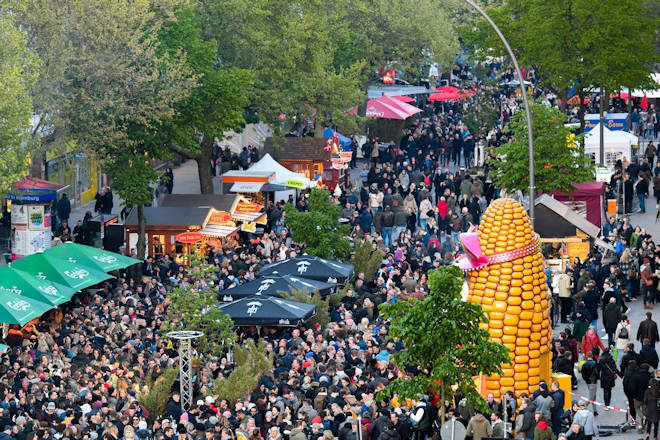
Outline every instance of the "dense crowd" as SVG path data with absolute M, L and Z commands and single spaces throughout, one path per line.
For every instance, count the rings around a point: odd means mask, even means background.
M 419 395 L 414 401 L 399 401 L 395 396 L 376 401 L 376 393 L 402 373 L 389 360 L 402 346 L 388 337 L 388 325 L 378 314 L 378 305 L 409 297 L 424 297 L 428 270 L 452 263 L 460 251 L 459 234 L 478 224 L 489 202 L 503 195 L 488 176 L 488 165 L 473 174 L 477 152 L 487 157 L 491 149 L 509 140 L 501 128 L 520 103 L 514 91 L 497 92 L 503 112 L 497 124 L 472 134 L 464 122 L 465 102 L 430 104 L 423 116 L 405 129 L 400 144 L 369 139 L 361 148 L 365 158 L 356 187 L 332 199 L 343 207 L 342 217 L 352 226 L 351 238 L 367 240 L 384 250 L 384 259 L 375 274 L 357 273 L 346 293 L 330 311 L 331 322 L 325 327 L 267 328 L 260 331 L 274 357 L 274 365 L 250 396 L 231 402 L 210 392 L 213 380 L 227 375 L 233 366 L 228 358 L 212 359 L 195 373 L 194 405 L 182 412 L 179 394 L 173 390 L 165 415 L 154 418 L 138 398 L 146 383 L 178 362 L 176 348 L 160 333 L 168 310 L 167 294 L 173 283 L 223 290 L 253 279 L 264 264 L 302 254 L 305 248 L 287 231 L 283 200 L 267 205 L 268 223 L 262 236 L 248 236 L 234 245 L 214 249 L 208 260 L 219 269 L 213 286 L 205 285 L 167 255 L 148 258 L 141 267 L 142 278 L 134 266 L 97 291 L 85 291 L 35 324 L 10 330 L 0 369 L 0 439 L 117 439 L 328 440 L 420 440 L 439 436 L 441 406 L 449 418 L 464 424 L 472 440 L 488 437 L 543 440 L 558 437 L 574 440 L 589 440 L 597 433 L 597 408 L 578 401 L 566 412 L 563 403 L 572 399 L 555 383 L 542 383 L 533 395 L 506 394 L 500 402 L 488 395 L 489 412 L 479 413 L 458 393 L 449 401 L 441 402 L 431 395 Z M 574 260 L 565 271 L 551 273 L 549 277 L 558 324 L 565 329 L 555 333 L 553 369 L 586 382 L 590 398 L 596 398 L 599 383 L 607 405 L 618 376 L 630 404 L 630 414 L 657 434 L 659 386 L 656 379 L 658 330 L 650 315 L 636 327 L 625 317 L 629 302 L 641 297 L 650 309 L 656 301 L 660 276 L 660 255 L 651 237 L 625 220 L 610 219 L 602 231 L 614 250 L 595 249 L 586 261 Z M 216 147 L 212 168 L 246 168 L 258 155 L 257 149 L 245 148 L 238 156 Z M 97 198 L 99 213 L 112 209 L 112 194 L 105 191 Z M 57 234 L 69 240 L 82 232 L 67 231 L 60 221 Z M 256 335 L 255 328 L 237 332 L 239 342 Z M 601 315 L 608 337 L 600 339 L 596 326 Z M 549 258 L 566 251 L 550 246 L 544 251 Z M 309 209 L 304 197 L 292 201 L 301 210 Z M 161 183 L 171 193 L 173 174 Z M 503 81 L 514 79 L 510 70 L 498 77 Z M 55 212 L 70 214 L 64 201 Z M 636 353 L 634 341 L 642 342 L 642 349 Z M 535 80 L 532 69 L 526 78 Z

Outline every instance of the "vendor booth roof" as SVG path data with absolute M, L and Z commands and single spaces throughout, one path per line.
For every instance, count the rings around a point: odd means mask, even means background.
M 597 238 L 600 229 L 586 219 L 575 212 L 567 205 L 544 193 L 534 201 L 537 208 L 535 229 L 542 238 L 561 238 L 576 235 L 576 228 L 593 238 Z
M 276 161 L 287 160 L 293 160 L 302 161 L 306 160 L 317 161 L 330 161 L 331 152 L 323 150 L 326 144 L 326 139 L 322 138 L 296 137 L 282 137 L 274 141 L 273 138 L 267 138 L 264 144 L 264 153 L 271 155 Z M 254 169 L 254 166 L 249 169 Z
M 238 228 L 236 226 L 214 225 L 207 225 L 206 227 L 198 231 L 201 235 L 208 236 L 218 238 L 223 238 L 228 236 L 235 232 Z
M 351 143 L 352 143 L 351 139 L 328 127 L 324 129 L 323 136 L 324 138 L 328 138 L 332 137 L 335 133 L 338 137 L 340 146 L 345 148 L 350 147 Z
M 557 191 L 552 191 L 551 195 L 557 200 L 564 202 L 569 201 L 585 201 L 587 209 L 587 220 L 599 228 L 602 226 L 602 219 L 604 215 L 603 197 L 604 191 L 604 182 L 587 182 L 573 185 L 577 190 L 570 193 L 571 194 Z
M 209 194 L 164 194 L 159 205 L 162 207 L 180 207 L 203 208 L 214 208 L 219 211 L 230 211 L 236 199 L 236 195 L 232 194 L 227 195 Z
M 286 191 L 289 188 L 285 185 L 268 183 L 254 182 L 236 182 L 230 187 L 230 192 L 249 193 L 266 192 Z
M 209 208 L 192 208 L 172 207 L 145 207 L 144 212 L 147 226 L 176 226 L 201 225 L 204 221 L 209 211 Z M 134 208 L 123 224 L 127 226 L 138 226 L 137 211 Z
M 611 130 L 606 127 L 605 126 L 603 135 L 605 144 L 623 144 L 627 146 L 634 145 L 638 145 L 638 137 L 623 130 Z M 600 145 L 600 131 L 603 126 L 599 123 L 585 135 L 585 145 L 587 146 Z
M 58 191 L 68 186 L 69 185 L 65 185 L 40 179 L 30 177 L 26 177 L 20 181 L 15 183 L 13 186 L 18 189 L 40 189 L 47 190 Z
M 264 149 L 265 155 L 248 170 L 257 171 L 275 171 L 275 178 L 273 183 L 286 185 L 286 182 L 293 180 L 301 182 L 305 188 L 309 187 L 311 182 L 304 174 L 293 172 L 282 165 L 268 153 L 267 147 L 270 137 L 266 142 Z M 306 157 L 302 151 L 298 151 L 295 155 L 292 155 L 293 159 L 288 160 L 311 160 L 310 158 Z M 285 138 L 277 140 L 281 142 L 287 139 L 305 139 L 303 138 Z M 321 151 L 325 143 L 324 139 L 319 139 L 322 142 Z M 278 151 L 278 153 L 283 153 L 283 151 Z M 285 160 L 281 158 L 277 160 Z

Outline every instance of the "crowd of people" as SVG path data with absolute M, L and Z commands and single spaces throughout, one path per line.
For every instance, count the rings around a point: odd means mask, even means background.
M 304 253 L 304 244 L 296 242 L 287 229 L 283 200 L 267 205 L 268 223 L 262 236 L 247 236 L 235 245 L 215 248 L 208 259 L 218 270 L 213 284 L 206 284 L 167 255 L 149 256 L 139 271 L 133 266 L 96 291 L 86 291 L 26 328 L 10 330 L 7 340 L 11 347 L 0 356 L 0 439 L 87 439 L 356 440 L 398 440 L 438 438 L 441 423 L 452 418 L 463 424 L 472 440 L 488 437 L 543 440 L 550 439 L 589 440 L 597 434 L 597 408 L 576 400 L 567 412 L 563 405 L 572 398 L 555 383 L 542 383 L 533 395 L 507 393 L 500 402 L 490 395 L 486 399 L 488 411 L 477 411 L 460 392 L 444 403 L 432 395 L 419 395 L 413 401 L 401 401 L 395 396 L 377 396 L 378 391 L 403 373 L 392 364 L 391 355 L 404 347 L 388 336 L 388 325 L 378 313 L 379 304 L 426 295 L 428 270 L 452 263 L 460 251 L 459 234 L 478 224 L 489 202 L 503 195 L 490 179 L 488 165 L 473 174 L 477 145 L 487 152 L 508 140 L 503 124 L 520 102 L 512 90 L 498 95 L 505 108 L 496 126 L 473 134 L 465 125 L 462 102 L 429 105 L 425 114 L 404 130 L 401 142 L 382 145 L 373 138 L 362 147 L 365 158 L 357 186 L 332 200 L 342 206 L 354 240 L 367 240 L 384 251 L 384 259 L 374 274 L 357 273 L 339 302 L 331 307 L 329 325 L 260 329 L 268 352 L 273 352 L 273 365 L 250 395 L 232 402 L 211 392 L 214 379 L 227 376 L 233 367 L 229 358 L 209 359 L 195 373 L 193 404 L 184 412 L 175 386 L 163 415 L 150 414 L 140 397 L 147 384 L 178 363 L 176 347 L 161 332 L 168 309 L 168 292 L 174 283 L 221 292 L 256 277 L 262 265 Z M 650 309 L 656 301 L 660 276 L 660 256 L 651 236 L 626 220 L 611 219 L 602 229 L 615 251 L 595 250 L 586 261 L 574 260 L 565 272 L 551 273 L 548 280 L 561 329 L 556 332 L 553 369 L 585 382 L 591 399 L 596 399 L 599 383 L 607 405 L 618 377 L 622 379 L 631 414 L 657 436 L 660 394 L 657 352 L 658 332 L 649 309 L 648 319 L 636 326 L 625 316 L 630 303 L 641 296 Z M 215 145 L 212 168 L 245 168 L 259 156 L 256 148 L 247 148 L 235 156 Z M 112 211 L 112 193 L 99 193 L 97 212 Z M 238 343 L 258 335 L 255 328 L 244 328 L 237 332 Z M 58 228 L 69 218 L 64 202 L 57 202 Z M 601 315 L 608 337 L 600 339 L 597 326 Z M 172 192 L 173 173 L 169 170 L 163 191 Z M 292 201 L 301 210 L 309 209 L 304 197 Z M 643 345 L 636 353 L 635 340 Z

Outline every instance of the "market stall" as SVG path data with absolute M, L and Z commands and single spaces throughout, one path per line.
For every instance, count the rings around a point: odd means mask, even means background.
M 612 247 L 598 238 L 601 229 L 574 211 L 567 205 L 546 194 L 544 194 L 535 200 L 536 217 L 535 230 L 539 234 L 544 256 L 549 266 L 564 269 L 567 262 L 577 256 L 583 262 L 597 244 L 602 247 L 610 248 Z
M 570 193 L 566 193 L 557 191 L 552 191 L 551 196 L 557 200 L 562 202 L 570 207 L 574 211 L 586 217 L 588 221 L 600 228 L 605 217 L 605 205 L 604 192 L 605 184 L 602 182 L 587 182 L 583 183 L 573 183 L 576 190 Z
M 337 185 L 343 188 L 348 182 L 348 173 L 341 158 L 333 158 L 332 150 L 327 147 L 328 139 L 320 138 L 285 137 L 274 140 L 270 138 L 266 139 L 264 146 L 265 156 L 251 168 L 267 166 L 280 168 L 281 167 L 297 175 L 303 174 L 304 179 L 300 179 L 297 188 L 303 189 L 317 186 L 319 181 L 333 191 Z M 280 182 L 281 180 L 278 176 L 275 181 Z
M 632 147 L 638 145 L 639 140 L 637 136 L 622 130 L 613 130 L 607 127 L 603 129 L 601 123 L 599 123 L 585 135 L 585 154 L 590 155 L 594 158 L 595 163 L 603 164 L 612 171 L 617 160 L 626 160 L 630 161 L 632 156 Z M 603 130 L 604 144 L 604 160 L 600 156 L 600 133 L 602 128 Z
M 190 194 L 170 194 L 163 196 L 160 207 L 144 207 L 144 213 L 146 218 L 147 256 L 170 254 L 178 263 L 187 264 L 189 254 L 206 252 L 211 247 L 227 244 L 232 244 L 235 240 L 234 235 L 237 231 L 256 232 L 259 225 L 266 223 L 266 215 L 263 211 L 263 205 L 257 204 L 240 195 Z M 127 253 L 137 245 L 138 231 L 137 211 L 132 211 L 125 221 L 126 247 Z

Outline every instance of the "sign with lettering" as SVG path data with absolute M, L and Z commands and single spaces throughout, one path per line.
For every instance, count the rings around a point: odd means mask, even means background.
M 200 242 L 203 238 L 202 234 L 198 232 L 186 232 L 176 235 L 175 239 L 177 242 L 184 243 L 193 243 Z
M 207 224 L 216 225 L 223 225 L 231 221 L 231 212 L 213 210 L 210 214 Z
M 238 214 L 242 214 L 257 213 L 261 211 L 263 207 L 258 204 L 243 200 L 239 200 L 234 211 L 234 213 Z
M 285 183 L 287 186 L 295 188 L 302 188 L 306 185 L 303 182 L 295 179 L 290 179 L 285 182 Z

